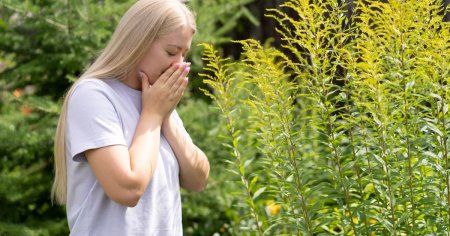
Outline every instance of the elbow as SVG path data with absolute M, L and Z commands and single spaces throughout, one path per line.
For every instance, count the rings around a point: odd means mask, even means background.
M 207 181 L 205 181 L 200 183 L 194 184 L 182 184 L 182 187 L 187 190 L 189 191 L 196 192 L 201 192 L 205 190 L 207 185 Z
M 209 174 L 209 164 L 203 180 L 199 183 L 197 188 L 194 190 L 197 192 L 201 192 L 205 190 L 207 186 L 208 182 Z
M 132 201 L 134 200 L 129 201 L 129 200 L 127 201 L 114 201 L 117 203 L 124 206 L 131 208 L 135 207 L 137 205 L 138 201 Z
M 132 208 L 136 206 L 138 204 L 140 197 L 132 197 L 134 198 L 123 199 L 120 201 L 115 201 L 118 203 L 124 206 Z
M 127 207 L 135 207 L 139 202 L 139 201 L 144 194 L 149 182 L 145 181 L 141 181 L 143 179 L 136 176 L 135 178 L 134 176 L 128 179 L 129 181 L 124 182 L 120 185 L 116 185 L 116 188 L 111 188 L 108 195 L 111 199 L 117 203 Z
M 205 190 L 207 186 L 208 182 L 209 171 L 205 173 L 207 174 L 200 178 L 196 178 L 198 179 L 194 181 L 188 181 L 185 179 L 181 179 L 181 186 L 185 189 L 189 191 L 196 192 L 201 192 Z
M 197 192 L 201 192 L 205 190 L 207 186 L 208 182 L 209 174 L 210 169 L 209 162 L 206 162 L 204 169 L 204 175 L 201 179 L 197 184 L 193 190 L 193 191 Z
M 119 191 L 115 193 L 107 194 L 110 199 L 119 204 L 128 207 L 135 207 L 138 203 L 144 192 L 145 191 L 139 190 L 122 190 L 124 191 Z
M 203 184 L 197 185 L 199 186 L 192 191 L 198 192 L 201 192 L 205 190 L 207 186 L 207 182 L 209 181 L 205 180 Z

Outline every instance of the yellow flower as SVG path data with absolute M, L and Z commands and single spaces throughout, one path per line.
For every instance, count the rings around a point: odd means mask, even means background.
M 268 200 L 270 201 L 267 201 L 267 204 L 265 209 L 267 214 L 271 216 L 275 216 L 279 214 L 281 210 L 281 205 L 274 203 L 276 202 L 272 200 Z
M 363 191 L 367 193 L 371 193 L 374 192 L 374 184 L 372 183 L 370 183 L 366 185 Z

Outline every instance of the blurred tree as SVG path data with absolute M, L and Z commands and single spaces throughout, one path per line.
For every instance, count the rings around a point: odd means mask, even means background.
M 0 62 L 3 66 L 0 75 L 0 130 L 2 130 L 0 137 L 0 209 L 0 234 L 15 232 L 19 235 L 26 235 L 34 229 L 43 234 L 54 235 L 68 234 L 64 208 L 51 206 L 49 194 L 53 176 L 53 162 L 52 157 L 53 135 L 59 108 L 59 101 L 72 81 L 95 56 L 99 48 L 106 43 L 120 15 L 132 1 L 11 1 L 3 0 L 0 6 Z M 29 230 L 20 224 L 28 225 Z

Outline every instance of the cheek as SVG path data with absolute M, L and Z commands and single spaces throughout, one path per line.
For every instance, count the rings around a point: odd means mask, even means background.
M 147 56 L 142 62 L 140 66 L 141 70 L 142 70 L 148 75 L 151 82 L 154 82 L 174 63 L 171 57 L 169 57 L 166 53 L 162 51 L 162 52 L 153 53 L 152 56 Z
M 140 66 L 139 70 L 143 72 L 148 76 L 150 84 L 152 84 L 156 81 L 155 76 L 156 78 L 159 76 L 155 75 L 155 71 L 152 65 L 153 64 L 146 63 L 144 60 L 140 65 Z
M 144 65 L 141 67 L 144 72 L 146 73 L 149 78 L 150 85 L 156 82 L 159 78 L 168 68 L 169 67 L 164 66 L 163 67 L 161 62 L 159 62 L 153 61 L 153 63 Z
M 172 66 L 173 62 L 170 58 L 166 56 L 167 57 L 161 57 L 161 60 L 158 61 L 158 65 L 157 66 L 159 75 L 163 74 L 164 72 Z

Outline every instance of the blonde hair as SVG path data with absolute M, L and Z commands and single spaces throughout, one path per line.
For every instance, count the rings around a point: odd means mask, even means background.
M 73 84 L 65 96 L 55 135 L 54 150 L 54 160 L 55 176 L 51 195 L 53 200 L 60 204 L 65 204 L 67 200 L 67 174 L 66 151 L 66 117 L 68 100 L 76 84 L 83 78 L 110 79 L 124 80 L 137 67 L 152 43 L 156 38 L 169 34 L 182 27 L 190 27 L 195 33 L 196 29 L 194 17 L 192 12 L 179 0 L 140 0 L 135 3 L 123 16 L 119 23 L 108 44 L 96 60 L 84 73 L 77 82 Z

